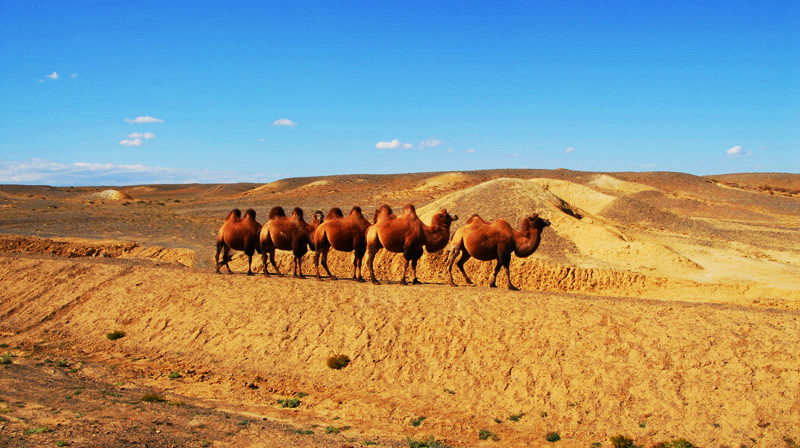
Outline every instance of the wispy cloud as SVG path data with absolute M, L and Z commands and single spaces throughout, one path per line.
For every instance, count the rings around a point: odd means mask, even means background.
M 656 166 L 655 164 L 651 163 L 642 163 L 644 164 L 640 164 L 640 168 L 649 169 L 655 168 Z
M 131 147 L 134 146 L 139 147 L 137 146 L 142 146 L 143 142 L 141 138 L 137 138 L 133 139 L 125 139 L 120 141 L 119 144 L 125 146 Z
M 413 145 L 409 143 L 404 143 L 396 139 L 389 141 L 381 141 L 375 144 L 375 149 L 409 149 L 413 147 Z
M 575 151 L 576 150 L 572 147 L 568 147 L 563 151 L 567 154 L 569 154 Z
M 55 71 L 50 74 L 44 76 L 52 80 L 57 80 L 61 77 L 56 73 L 58 72 Z
M 744 150 L 741 145 L 737 145 L 732 147 L 726 151 L 727 156 L 732 158 L 747 157 L 752 154 L 752 150 Z
M 76 73 L 72 73 L 70 76 L 70 78 L 74 78 L 73 79 L 78 77 L 78 74 Z
M 467 153 L 474 153 L 475 151 L 475 149 L 474 148 L 470 148 L 465 151 Z
M 164 123 L 165 120 L 149 116 L 140 116 L 132 119 L 126 118 L 123 120 L 131 124 L 145 124 L 160 123 Z
M 297 123 L 289 119 L 285 118 L 280 118 L 282 119 L 275 120 L 272 124 L 272 126 L 284 126 L 293 127 L 297 126 Z
M 135 139 L 143 138 L 144 139 L 152 139 L 156 137 L 153 133 L 146 132 L 144 133 L 132 133 L 128 135 L 128 138 Z
M 26 161 L 14 161 L 0 160 L 0 184 L 41 184 L 61 186 L 86 185 L 84 186 L 104 185 L 166 184 L 171 183 L 221 183 L 244 182 L 270 182 L 285 176 L 279 173 L 250 173 L 244 174 L 231 171 L 219 171 L 169 168 L 148 166 L 139 164 L 129 165 L 106 163 L 59 163 L 49 160 L 31 159 Z
M 430 138 L 420 142 L 419 147 L 419 149 L 423 149 L 427 147 L 436 147 L 441 145 L 443 143 L 438 139 Z

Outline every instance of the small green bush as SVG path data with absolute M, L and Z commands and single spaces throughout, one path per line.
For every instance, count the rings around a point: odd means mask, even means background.
M 45 433 L 50 431 L 50 429 L 46 426 L 43 426 L 39 427 L 35 427 L 27 429 L 25 432 L 26 435 L 40 434 Z
M 298 429 L 291 431 L 294 433 L 302 435 L 308 435 L 313 434 L 315 433 L 311 430 L 307 429 Z
M 176 379 L 181 378 L 182 376 L 179 371 L 174 371 L 169 374 L 169 379 L 173 380 Z
M 277 403 L 281 405 L 282 408 L 297 408 L 302 402 L 297 398 L 290 398 L 292 399 L 287 399 L 285 400 L 281 399 L 277 400 Z
M 0 348 L 8 348 L 9 346 L 9 344 L 5 343 L 0 343 Z
M 412 439 L 407 436 L 407 443 L 409 448 L 448 448 L 443 442 L 437 440 L 431 435 L 426 439 L 418 440 Z
M 123 331 L 118 330 L 107 333 L 106 336 L 109 340 L 116 340 L 126 336 L 126 333 Z
M 55 362 L 55 366 L 60 368 L 69 367 L 69 363 L 66 360 L 62 359 L 57 359 Z
M 142 402 L 156 402 L 154 403 L 166 402 L 167 400 L 155 393 L 149 393 L 151 394 L 146 394 L 140 398 L 141 403 Z
M 525 414 L 526 413 L 518 413 L 520 414 L 511 415 L 508 419 L 514 422 L 518 422 Z
M 479 432 L 479 438 L 482 440 L 486 440 L 490 439 L 494 441 L 499 441 L 499 437 L 494 433 L 486 429 L 481 429 Z
M 559 433 L 555 432 L 550 432 L 545 436 L 546 441 L 553 443 L 558 441 L 561 440 Z
M 0 357 L 0 365 L 7 365 L 12 364 L 12 357 L 9 355 L 3 355 L 1 356 Z
M 307 396 L 308 396 L 308 394 L 304 392 L 298 392 L 297 395 L 298 398 L 303 398 Z
M 362 447 L 363 446 L 373 446 L 378 445 L 378 442 L 374 441 L 365 440 L 361 442 Z
M 327 362 L 327 366 L 332 369 L 340 370 L 348 366 L 351 361 L 347 355 L 343 355 L 335 355 L 328 358 Z
M 339 434 L 342 430 L 342 428 L 333 426 L 327 426 L 325 429 L 325 433 L 328 434 Z
M 415 419 L 412 419 L 411 424 L 411 426 L 417 427 L 421 425 L 421 423 L 427 418 L 424 416 L 420 416 Z
M 61 447 L 70 446 L 70 443 L 67 441 L 63 440 L 59 440 L 55 443 L 57 447 Z
M 620 434 L 621 435 L 614 436 L 609 439 L 611 443 L 614 448 L 642 448 L 637 445 L 635 445 L 633 440 Z

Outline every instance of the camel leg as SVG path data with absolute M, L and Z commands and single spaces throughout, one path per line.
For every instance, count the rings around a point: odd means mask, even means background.
M 219 256 L 222 249 L 223 243 L 221 242 L 217 242 L 216 246 L 215 261 L 216 273 L 220 275 L 220 267 Z
M 465 271 L 464 265 L 467 260 L 471 258 L 471 256 L 468 251 L 464 250 L 461 257 L 457 263 L 457 265 L 462 274 L 466 281 L 468 285 L 473 285 L 473 283 Z
M 364 282 L 362 272 L 362 268 L 363 258 L 365 250 L 363 251 L 356 250 L 354 253 L 354 278 L 359 282 Z M 356 276 L 357 273 L 357 278 Z
M 328 267 L 327 262 L 328 254 L 328 250 L 323 251 L 322 260 L 322 265 L 326 272 L 330 279 L 337 280 L 338 278 L 332 274 Z
M 298 256 L 295 256 L 295 261 L 296 271 L 297 269 L 296 277 L 303 279 L 305 278 L 302 272 L 302 257 L 303 255 Z
M 508 277 L 508 290 L 518 291 L 519 289 L 515 286 L 512 283 L 510 275 L 510 266 L 511 254 L 509 253 L 503 257 L 498 260 L 499 264 L 501 261 Z
M 412 284 L 421 284 L 417 277 L 416 267 L 419 259 L 417 258 L 416 258 L 411 261 L 411 264 L 413 273 L 413 277 Z
M 406 258 L 405 261 L 404 268 L 402 276 L 400 283 L 404 285 L 407 285 L 406 278 L 406 276 L 410 260 Z
M 274 248 L 269 250 L 269 258 L 272 265 L 275 271 L 277 276 L 282 276 L 282 275 L 279 270 L 275 260 L 275 252 Z
M 266 249 L 262 249 L 261 254 L 262 261 L 263 265 L 263 268 L 265 277 L 269 277 L 268 267 L 267 262 L 268 264 L 268 253 Z
M 369 247 L 368 256 L 368 266 L 371 276 L 371 280 L 373 284 L 380 284 L 375 275 L 373 265 L 375 255 L 380 248 L 374 247 Z
M 223 262 L 228 271 L 229 274 L 232 274 L 232 271 L 228 263 L 232 258 L 230 255 L 230 248 L 226 243 L 223 248 Z
M 500 258 L 498 258 L 498 261 L 493 274 L 489 287 L 491 288 L 495 288 L 496 286 L 496 279 L 499 272 L 502 266 L 502 263 Z
M 457 286 L 454 281 L 452 275 L 452 269 L 453 263 L 457 254 L 458 254 L 459 248 L 455 245 L 451 250 L 448 259 L 448 264 L 449 284 L 452 286 Z
M 316 272 L 316 277 L 318 281 L 322 281 L 321 280 L 319 269 L 320 256 L 321 254 L 320 250 L 316 250 L 315 253 L 314 257 L 314 261 Z
M 248 271 L 247 275 L 249 276 L 253 276 L 254 275 L 252 271 L 251 265 L 253 256 L 252 252 L 251 254 L 247 254 L 248 258 Z

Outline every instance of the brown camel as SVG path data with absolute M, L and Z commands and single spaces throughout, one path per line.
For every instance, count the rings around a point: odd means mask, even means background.
M 252 209 L 246 210 L 244 219 L 239 209 L 234 209 L 228 215 L 218 232 L 217 236 L 215 260 L 216 272 L 220 274 L 220 266 L 223 265 L 227 268 L 229 273 L 232 273 L 228 263 L 231 259 L 230 250 L 244 251 L 248 258 L 248 275 L 253 275 L 251 268 L 252 256 L 257 251 L 261 253 L 259 242 L 259 233 L 262 227 L 256 220 L 256 212 Z M 223 251 L 222 262 L 219 261 L 220 251 Z
M 370 224 L 364 217 L 360 207 L 354 206 L 347 218 L 343 218 L 340 209 L 334 208 L 328 214 L 325 221 L 316 230 L 314 239 L 315 245 L 315 255 L 314 260 L 316 268 L 317 279 L 321 280 L 319 269 L 320 258 L 323 267 L 330 278 L 336 279 L 327 266 L 328 251 L 332 248 L 344 252 L 354 252 L 353 271 L 353 279 L 360 282 L 364 281 L 361 270 L 363 257 L 366 251 L 366 231 Z M 334 211 L 338 211 L 338 216 L 334 216 Z
M 463 252 L 457 265 L 468 284 L 473 284 L 464 269 L 464 263 L 471 257 L 484 261 L 498 260 L 489 287 L 496 287 L 496 276 L 503 266 L 508 276 L 508 289 L 513 290 L 519 290 L 511 282 L 509 267 L 512 252 L 518 257 L 523 258 L 532 254 L 539 246 L 543 229 L 551 224 L 534 213 L 522 220 L 520 231 L 516 231 L 505 221 L 501 219 L 488 223 L 477 215 L 473 215 L 461 229 L 457 230 L 453 237 L 448 263 L 448 271 L 450 278 L 450 285 L 455 286 L 452 275 L 452 269 L 453 263 L 458 253 Z
M 382 248 L 395 253 L 403 253 L 405 264 L 401 283 L 406 284 L 406 274 L 410 261 L 413 271 L 413 278 L 412 283 L 416 284 L 420 283 L 416 274 L 416 265 L 423 252 L 423 248 L 432 253 L 443 249 L 449 240 L 451 223 L 459 218 L 455 215 L 451 216 L 444 208 L 433 216 L 430 226 L 425 225 L 417 216 L 414 206 L 410 204 L 404 207 L 403 212 L 400 216 L 394 216 L 390 208 L 386 204 L 376 211 L 374 219 L 375 223 L 367 229 L 368 264 L 373 284 L 379 284 L 374 272 L 373 263 L 375 254 Z
M 301 262 L 302 257 L 308 251 L 309 247 L 314 248 L 313 237 L 315 230 L 324 220 L 322 212 L 316 211 L 311 225 L 304 221 L 302 208 L 294 208 L 291 216 L 287 217 L 283 209 L 278 206 L 272 208 L 269 213 L 269 220 L 262 228 L 260 234 L 260 244 L 265 277 L 269 275 L 267 264 L 268 257 L 277 275 L 281 275 L 275 260 L 275 249 L 292 251 L 294 255 L 294 263 L 293 276 L 303 278 Z

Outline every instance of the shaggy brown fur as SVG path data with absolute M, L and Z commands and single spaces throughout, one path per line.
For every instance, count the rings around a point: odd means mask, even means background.
M 384 204 L 375 214 L 375 223 L 367 229 L 368 266 L 374 284 L 380 284 L 374 273 L 373 263 L 375 254 L 382 248 L 394 253 L 402 253 L 405 259 L 405 264 L 401 283 L 406 285 L 406 274 L 410 261 L 413 272 L 413 278 L 412 283 L 419 283 L 416 273 L 416 265 L 423 252 L 423 247 L 429 252 L 435 252 L 443 249 L 446 245 L 450 235 L 450 224 L 459 217 L 452 216 L 443 209 L 432 217 L 431 226 L 426 225 L 417 217 L 415 207 L 410 204 L 404 207 L 403 212 L 400 216 L 393 215 L 391 209 Z
M 251 267 L 252 258 L 253 254 L 257 251 L 261 253 L 259 242 L 259 233 L 262 227 L 256 220 L 256 212 L 252 209 L 246 210 L 244 219 L 239 209 L 234 209 L 227 216 L 217 235 L 215 260 L 216 272 L 220 274 L 220 266 L 223 265 L 227 268 L 229 273 L 232 273 L 228 263 L 231 259 L 230 250 L 244 251 L 248 258 L 248 275 L 253 275 Z M 223 251 L 222 262 L 219 261 L 220 251 Z
M 532 214 L 522 220 L 520 231 L 514 230 L 505 220 L 499 219 L 489 224 L 478 215 L 474 215 L 468 220 L 466 225 L 457 231 L 453 237 L 448 263 L 448 270 L 451 285 L 456 286 L 453 280 L 452 273 L 453 263 L 459 252 L 463 254 L 456 264 L 469 285 L 473 284 L 464 269 L 464 263 L 471 257 L 484 261 L 498 260 L 489 287 L 496 287 L 496 276 L 503 266 L 508 276 L 508 288 L 512 290 L 519 290 L 511 282 L 509 267 L 512 252 L 519 257 L 526 257 L 532 254 L 539 246 L 543 229 L 550 225 L 550 221 L 540 218 L 538 214 Z
M 293 276 L 303 278 L 301 260 L 310 247 L 314 250 L 313 236 L 316 229 L 324 220 L 322 212 L 317 210 L 314 214 L 314 218 L 311 225 L 303 220 L 303 210 L 299 208 L 294 209 L 291 216 L 287 217 L 282 207 L 273 207 L 269 214 L 270 220 L 262 227 L 259 238 L 265 277 L 269 275 L 267 263 L 268 257 L 277 275 L 281 275 L 275 260 L 275 249 L 292 251 L 294 255 L 294 263 Z
M 321 259 L 322 265 L 330 278 L 336 279 L 327 266 L 328 251 L 332 248 L 343 252 L 354 252 L 353 271 L 353 279 L 364 282 L 361 270 L 363 257 L 366 251 L 366 230 L 370 225 L 363 215 L 360 207 L 354 206 L 347 218 L 341 217 L 341 210 L 336 208 L 329 212 L 325 222 L 317 228 L 314 239 L 316 252 L 314 257 L 317 279 L 320 280 L 319 264 Z M 334 210 L 339 210 L 340 217 L 332 216 Z

